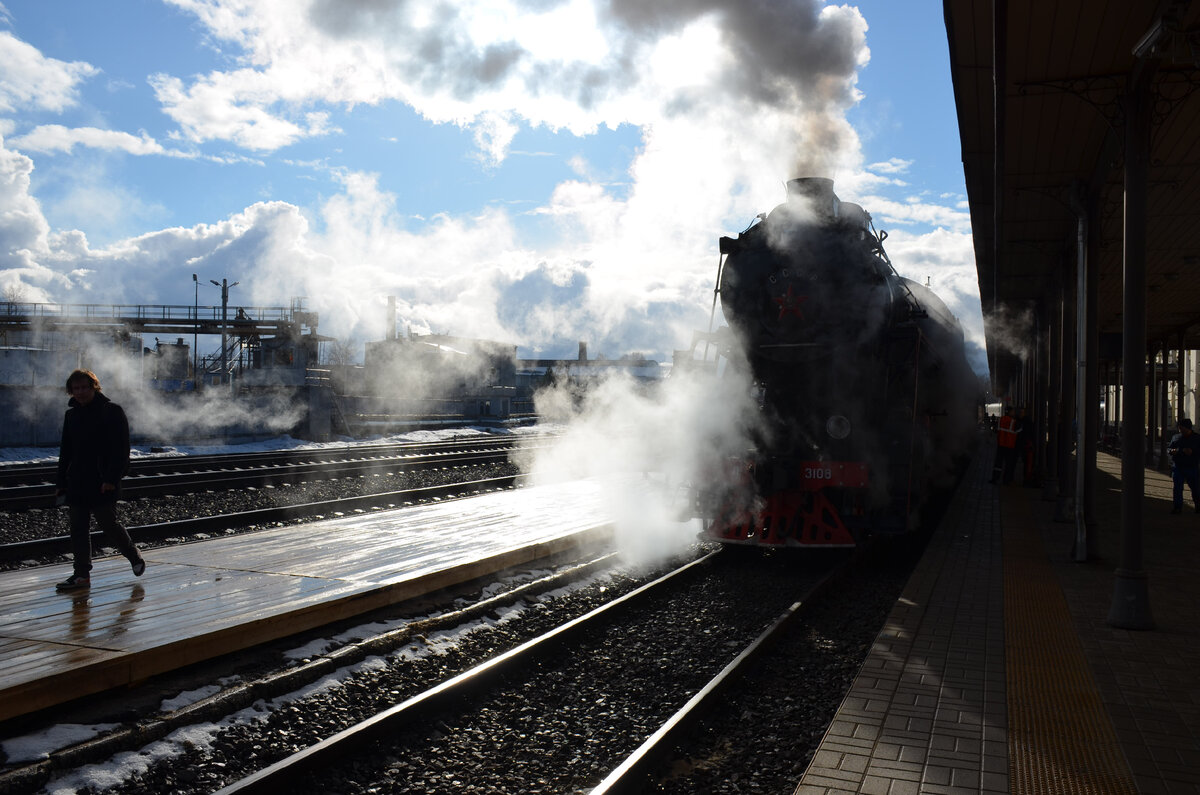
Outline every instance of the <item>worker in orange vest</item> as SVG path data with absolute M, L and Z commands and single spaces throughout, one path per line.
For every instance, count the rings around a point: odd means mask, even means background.
M 1011 483 L 1017 451 L 1016 447 L 1019 428 L 1017 421 L 1013 414 L 1013 409 L 1010 405 L 1005 411 L 1005 415 L 1000 418 L 997 428 L 997 446 L 993 474 L 990 483 L 996 483 L 1002 479 L 1004 483 Z

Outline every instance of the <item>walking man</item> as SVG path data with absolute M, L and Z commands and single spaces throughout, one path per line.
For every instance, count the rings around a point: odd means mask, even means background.
M 1168 451 L 1172 458 L 1173 492 L 1173 507 L 1171 513 L 1178 514 L 1182 512 L 1183 498 L 1183 489 L 1185 482 L 1190 488 L 1196 512 L 1200 513 L 1200 454 L 1200 436 L 1194 433 L 1192 421 L 1183 417 L 1178 423 L 1178 432 L 1169 443 Z
M 120 481 L 128 469 L 130 445 L 127 418 L 121 407 L 102 394 L 100 382 L 94 373 L 88 370 L 76 370 L 67 378 L 66 391 L 71 397 L 64 417 L 56 484 L 56 496 L 65 496 L 68 507 L 75 573 L 55 587 L 59 592 L 90 588 L 91 553 L 90 520 L 92 515 L 106 536 L 130 562 L 135 576 L 142 576 L 146 565 L 126 530 L 117 519 L 116 504 L 120 494 Z

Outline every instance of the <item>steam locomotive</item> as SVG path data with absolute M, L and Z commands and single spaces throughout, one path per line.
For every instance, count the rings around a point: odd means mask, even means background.
M 788 199 L 735 238 L 721 237 L 717 289 L 726 323 L 725 368 L 747 375 L 757 397 L 759 421 L 750 450 L 720 462 L 723 474 L 698 491 L 696 509 L 703 521 L 703 537 L 729 544 L 817 547 L 855 546 L 871 535 L 906 533 L 915 527 L 931 490 L 952 480 L 974 431 L 976 380 L 966 360 L 962 328 L 933 291 L 896 273 L 882 246 L 886 232 L 875 233 L 870 216 L 861 206 L 838 200 L 830 179 L 806 178 L 788 182 Z

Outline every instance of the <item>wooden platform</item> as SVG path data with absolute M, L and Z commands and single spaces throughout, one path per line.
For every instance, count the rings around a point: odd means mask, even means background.
M 90 591 L 57 594 L 54 585 L 72 573 L 69 564 L 0 573 L 0 721 L 193 663 L 387 605 L 535 559 L 605 533 L 611 520 L 601 488 L 594 482 L 572 482 L 341 518 L 143 552 L 148 564 L 145 576 L 135 579 L 125 558 L 112 556 L 95 559 Z

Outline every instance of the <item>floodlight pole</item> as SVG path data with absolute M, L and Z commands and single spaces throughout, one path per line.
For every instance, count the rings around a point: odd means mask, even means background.
M 229 288 L 239 285 L 239 282 L 228 283 L 226 278 L 219 283 L 211 278 L 210 282 L 214 285 L 221 288 L 222 308 L 221 351 L 221 380 L 223 384 L 227 376 L 227 350 L 226 346 L 227 340 L 227 311 Z
M 198 360 L 197 356 L 198 348 L 198 328 L 199 324 L 198 313 L 198 275 L 194 272 L 192 275 L 195 293 L 194 300 L 193 322 L 194 326 L 193 345 L 193 390 L 195 389 L 198 381 Z

